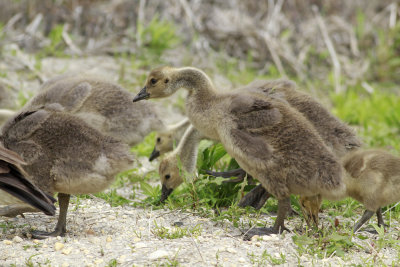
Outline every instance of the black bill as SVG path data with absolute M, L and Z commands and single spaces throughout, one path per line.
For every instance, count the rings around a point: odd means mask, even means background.
M 172 192 L 173 191 L 172 187 L 171 189 L 166 189 L 168 188 L 164 185 L 162 185 L 162 192 L 160 201 L 162 202 L 166 202 L 165 201 Z
M 133 102 L 136 102 L 144 99 L 148 99 L 150 96 L 150 95 L 148 92 L 147 94 L 146 87 L 143 87 L 139 93 L 134 97 Z
M 156 150 L 156 148 L 154 148 L 149 158 L 149 160 L 150 162 L 154 160 L 155 159 L 160 156 L 160 151 Z

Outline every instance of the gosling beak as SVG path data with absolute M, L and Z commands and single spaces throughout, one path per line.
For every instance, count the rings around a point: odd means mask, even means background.
M 166 189 L 168 188 L 164 185 L 162 185 L 162 192 L 160 201 L 163 203 L 164 201 L 165 203 L 165 201 L 172 192 L 173 191 L 172 187 L 171 189 Z
M 143 87 L 139 93 L 134 97 L 133 102 L 136 102 L 144 99 L 148 99 L 150 96 L 149 92 L 148 94 L 146 90 L 147 88 L 145 87 L 147 86 Z
M 149 158 L 149 160 L 150 162 L 154 160 L 155 159 L 160 156 L 160 151 L 156 150 L 156 148 L 154 148 Z

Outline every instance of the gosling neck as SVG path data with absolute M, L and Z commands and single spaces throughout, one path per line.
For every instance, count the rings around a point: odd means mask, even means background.
M 176 152 L 180 159 L 182 163 L 183 168 L 188 172 L 190 173 L 194 171 L 196 165 L 197 157 L 197 148 L 202 136 L 199 131 L 198 131 L 191 125 L 190 125 L 183 136 L 177 148 L 176 147 Z
M 202 71 L 198 69 L 191 67 L 180 68 L 176 69 L 176 79 L 175 83 L 176 85 L 176 89 L 185 88 L 189 91 L 189 95 L 197 95 L 203 98 L 212 97 L 215 93 L 214 87 L 209 77 Z

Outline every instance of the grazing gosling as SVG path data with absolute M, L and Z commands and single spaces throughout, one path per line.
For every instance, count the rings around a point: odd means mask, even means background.
M 298 111 L 310 122 L 321 137 L 326 145 L 331 149 L 336 156 L 340 158 L 347 153 L 359 148 L 362 144 L 361 140 L 356 135 L 354 130 L 334 116 L 314 98 L 307 94 L 298 90 L 294 82 L 287 80 L 258 80 L 236 90 L 239 91 L 247 91 L 256 94 L 264 94 L 267 96 L 272 97 L 285 102 Z M 263 189 L 261 184 L 243 197 L 239 204 L 241 206 L 252 206 L 256 208 L 261 208 L 264 204 L 270 194 Z M 235 174 L 243 178 L 247 173 L 238 169 L 230 172 L 208 172 L 212 175 L 215 175 L 231 177 Z
M 26 164 L 18 154 L 12 151 L 7 149 L 1 144 L 0 149 L 0 204 L 4 205 L 15 204 L 21 207 L 21 205 L 25 207 L 24 212 L 31 211 L 41 211 L 47 215 L 54 215 L 56 209 L 53 204 L 56 200 L 51 196 L 46 194 L 31 182 L 27 175 L 20 166 Z M 1 211 L 0 210 L 0 215 L 8 216 L 12 217 L 22 213 L 20 212 L 15 214 L 14 210 L 6 209 Z
M 158 132 L 156 136 L 156 141 L 155 146 L 149 158 L 149 161 L 152 161 L 158 157 L 164 154 L 173 150 L 175 144 L 179 143 L 183 135 L 190 124 L 189 120 L 186 118 L 176 124 L 170 126 L 164 131 Z
M 152 103 L 132 103 L 133 94 L 116 84 L 96 78 L 97 77 L 74 75 L 63 75 L 54 78 L 43 84 L 40 93 L 29 101 L 23 110 L 31 110 L 40 108 L 45 105 L 48 108 L 56 106 L 63 111 L 67 112 L 79 117 L 91 126 L 105 134 L 113 137 L 131 146 L 135 145 L 141 142 L 146 135 L 153 131 L 161 131 L 166 128 L 158 116 Z
M 341 178 L 342 174 L 342 167 L 309 121 L 300 113 L 285 103 L 278 99 L 260 94 L 254 94 L 243 91 L 227 92 L 223 93 L 216 90 L 207 75 L 199 69 L 188 67 L 180 68 L 163 67 L 152 70 L 148 77 L 145 86 L 133 100 L 135 102 L 143 99 L 168 97 L 179 89 L 184 87 L 189 92 L 186 101 L 186 110 L 190 121 L 197 130 L 206 137 L 221 142 L 227 151 L 247 173 L 258 179 L 264 188 L 278 199 L 278 216 L 272 228 L 255 229 L 248 235 L 278 233 L 287 229 L 283 224 L 290 207 L 290 195 L 295 194 L 311 196 L 320 194 L 325 197 L 329 198 L 337 194 L 345 189 Z
M 114 138 L 104 135 L 91 127 L 79 118 L 67 113 L 50 111 L 41 109 L 22 112 L 12 118 L 3 126 L 1 138 L 5 147 L 19 153 L 26 163 L 24 169 L 32 178 L 32 182 L 47 194 L 52 195 L 57 191 L 60 210 L 58 221 L 55 229 L 52 233 L 36 231 L 32 232 L 33 238 L 45 238 L 51 236 L 63 236 L 66 232 L 66 217 L 70 198 L 70 194 L 83 194 L 99 192 L 107 188 L 113 181 L 116 174 L 130 168 L 133 162 L 133 157 L 129 152 L 129 147 Z
M 171 152 L 166 155 L 160 163 L 159 168 L 159 174 L 161 181 L 162 185 L 162 189 L 161 202 L 164 202 L 176 187 L 177 187 L 184 181 L 182 177 L 181 173 L 179 169 L 179 161 L 180 161 L 184 171 L 188 173 L 194 172 L 196 166 L 197 152 L 198 144 L 202 137 L 201 133 L 195 129 L 191 124 L 186 130 L 177 148 Z
M 378 226 L 384 225 L 384 223 L 381 211 L 381 207 L 400 201 L 400 158 L 393 155 L 385 151 L 379 150 L 358 150 L 346 155 L 342 160 L 342 164 L 345 170 L 345 174 L 343 180 L 346 186 L 346 191 L 342 194 L 337 195 L 338 200 L 347 197 L 351 197 L 364 204 L 366 209 L 361 219 L 355 225 L 353 231 L 355 232 L 376 213 L 378 221 Z M 300 202 L 304 214 L 308 222 L 313 222 L 318 226 L 318 214 L 322 198 L 316 197 L 317 199 L 306 197 L 301 197 Z

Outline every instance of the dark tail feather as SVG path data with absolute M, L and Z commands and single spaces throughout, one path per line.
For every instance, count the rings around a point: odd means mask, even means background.
M 8 193 L 42 211 L 47 215 L 54 215 L 56 209 L 53 204 L 56 200 L 51 196 L 47 195 L 23 176 L 16 166 L 7 163 L 3 161 L 0 161 L 1 165 L 7 164 L 9 172 L 5 173 L 0 173 L 0 188 Z

